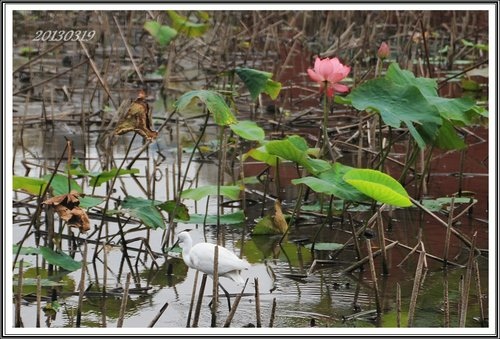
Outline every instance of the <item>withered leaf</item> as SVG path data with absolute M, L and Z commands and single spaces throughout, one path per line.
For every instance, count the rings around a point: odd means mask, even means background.
M 288 229 L 288 224 L 283 214 L 281 204 L 279 200 L 276 200 L 274 205 L 275 213 L 273 217 L 272 215 L 272 220 L 275 227 L 282 234 L 284 234 Z
M 44 201 L 43 204 L 53 207 L 58 214 L 60 218 L 67 222 L 70 227 L 75 227 L 79 228 L 82 233 L 84 233 L 90 230 L 90 222 L 88 216 L 84 210 L 78 206 L 80 205 L 79 197 L 79 193 L 73 190 L 68 194 L 66 194 L 53 197 Z
M 151 130 L 151 111 L 149 106 L 145 99 L 145 95 L 144 91 L 140 91 L 138 98 L 134 100 L 125 108 L 127 111 L 120 119 L 114 133 L 116 135 L 121 135 L 133 131 L 135 131 L 148 141 L 156 138 L 159 132 Z

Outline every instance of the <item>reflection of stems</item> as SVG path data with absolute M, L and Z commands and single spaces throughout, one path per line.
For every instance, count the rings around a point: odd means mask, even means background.
M 319 235 L 323 229 L 326 224 L 331 220 L 331 213 L 333 202 L 333 195 L 330 195 L 330 198 L 329 209 L 323 223 L 322 223 L 320 227 L 314 236 L 312 243 L 311 252 L 313 256 L 313 260 L 314 258 L 314 251 L 315 245 L 318 239 Z

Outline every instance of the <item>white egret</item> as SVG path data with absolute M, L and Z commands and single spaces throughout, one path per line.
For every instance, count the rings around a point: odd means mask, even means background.
M 239 284 L 241 284 L 245 282 L 241 275 L 241 271 L 250 267 L 250 264 L 245 260 L 239 258 L 231 251 L 221 246 L 204 242 L 198 243 L 193 246 L 193 241 L 190 235 L 186 230 L 178 234 L 178 239 L 176 243 L 182 247 L 182 256 L 183 260 L 188 267 L 195 269 L 212 277 L 213 279 L 214 267 L 214 254 L 215 246 L 218 246 L 218 276 L 228 278 Z M 224 292 L 228 300 L 228 304 L 230 309 L 230 299 L 229 294 L 219 282 L 219 285 Z

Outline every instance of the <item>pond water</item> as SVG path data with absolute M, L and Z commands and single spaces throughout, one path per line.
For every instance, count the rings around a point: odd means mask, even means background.
M 189 317 L 194 283 L 202 280 L 174 253 L 166 257 L 161 251 L 167 236 L 172 241 L 178 232 L 189 228 L 195 241 L 220 242 L 253 264 L 243 275 L 248 282 L 230 327 L 260 326 L 265 327 L 320 327 L 355 328 L 396 327 L 397 284 L 401 291 L 401 327 L 406 325 L 419 254 L 407 256 L 421 239 L 428 254 L 442 259 L 447 229 L 432 216 L 415 207 L 381 212 L 387 243 L 398 240 L 399 244 L 387 250 L 389 274 L 384 275 L 380 256 L 374 260 L 382 312 L 380 317 L 376 316 L 376 295 L 368 264 L 351 272 L 344 271 L 359 259 L 352 242 L 341 251 L 311 251 L 304 246 L 313 241 L 343 243 L 350 242 L 352 227 L 358 229 L 373 216 L 373 210 L 352 210 L 343 217 L 334 216 L 325 224 L 325 212 L 312 208 L 323 200 L 311 193 L 302 202 L 311 209 L 302 212 L 286 236 L 254 236 L 251 231 L 260 218 L 273 212 L 274 200 L 281 199 L 285 215 L 293 213 L 299 189 L 290 181 L 298 176 L 296 166 L 282 163 L 278 174 L 272 171 L 265 175 L 266 166 L 254 161 L 239 163 L 236 157 L 228 160 L 224 170 L 227 183 L 243 172 L 247 178 L 260 174 L 270 182 L 245 185 L 245 222 L 218 226 L 176 222 L 175 228 L 149 229 L 129 216 L 103 222 L 102 205 L 89 210 L 91 229 L 86 235 L 67 229 L 56 217 L 56 226 L 63 250 L 70 251 L 70 238 L 79 245 L 74 259 L 82 260 L 83 241 L 88 240 L 84 286 L 88 289 L 82 305 L 81 327 L 117 327 L 127 273 L 131 271 L 138 280 L 131 283 L 122 327 L 148 327 L 166 302 L 168 306 L 153 327 L 185 328 Z M 107 114 L 114 109 L 89 67 L 83 72 L 73 71 L 50 82 L 48 88 L 35 86 L 34 91 L 17 94 L 14 99 L 13 175 L 37 177 L 52 173 L 68 139 L 73 142 L 74 154 L 92 172 L 99 172 L 107 160 L 113 168 L 123 163 L 141 171 L 137 177 L 121 176 L 113 188 L 111 206 L 128 196 L 143 197 L 163 201 L 175 198 L 183 175 L 188 178 L 185 188 L 216 184 L 219 173 L 217 154 L 219 131 L 212 123 L 208 126 L 202 141 L 204 154 L 195 153 L 195 160 L 187 167 L 194 144 L 205 118 L 183 120 L 175 116 L 144 151 L 141 137 L 121 136 L 108 154 L 99 151 L 96 145 Z M 483 297 L 482 301 L 472 279 L 465 327 L 480 327 L 480 301 L 488 314 L 489 239 L 488 224 L 488 128 L 474 125 L 467 137 L 469 147 L 463 152 L 434 152 L 424 198 L 432 199 L 451 196 L 459 191 L 473 196 L 477 204 L 453 223 L 459 232 L 470 239 L 476 231 L 477 263 Z M 316 89 L 307 84 L 305 73 L 313 52 L 300 45 L 286 49 L 264 49 L 266 57 L 235 53 L 234 59 L 255 58 L 251 67 L 273 70 L 284 86 L 280 99 L 273 102 L 264 97 L 259 109 L 246 95 L 237 99 L 239 119 L 253 118 L 272 136 L 299 133 L 312 142 L 318 135 L 321 111 Z M 444 271 L 442 262 L 429 257 L 416 304 L 414 327 L 444 327 L 444 281 L 449 285 L 450 326 L 456 327 L 463 279 L 469 254 L 464 242 L 452 235 L 449 250 L 450 265 Z M 167 85 L 171 97 L 164 98 L 161 85 L 165 78 L 148 78 L 155 130 L 164 122 L 174 100 L 180 94 L 212 79 L 206 69 L 194 67 L 204 59 L 192 56 L 173 66 L 174 74 Z M 61 306 L 55 316 L 42 316 L 42 327 L 64 328 L 76 326 L 81 269 L 58 277 L 64 286 L 43 289 L 42 295 L 47 298 L 56 295 Z M 16 191 L 14 195 L 13 244 L 20 242 L 27 233 L 37 202 L 32 196 Z M 125 57 L 126 51 L 104 37 L 93 52 L 101 67 L 124 68 L 129 77 L 132 67 Z M 134 22 L 144 16 L 120 13 L 120 20 L 130 23 L 130 41 L 136 43 L 137 57 L 148 62 L 155 45 Z M 32 76 L 42 80 L 61 72 L 61 66 L 51 66 L 65 56 L 74 56 L 79 47 L 61 49 L 31 67 Z M 344 135 L 356 131 L 357 127 L 344 133 L 342 127 L 358 124 L 359 117 L 355 112 L 336 109 L 331 121 L 339 128 L 334 140 L 345 141 Z M 111 89 L 117 102 L 136 95 L 138 80 L 125 80 L 106 72 L 107 82 L 127 85 Z M 47 276 L 47 263 L 34 256 L 20 256 L 25 259 L 23 277 Z M 190 213 L 216 214 L 218 208 L 216 198 L 184 201 Z M 208 278 L 197 327 L 210 327 L 212 315 L 208 306 L 212 295 L 212 281 Z M 20 312 L 24 327 L 36 327 L 37 306 L 33 299 L 25 297 Z M 343 164 L 357 166 L 358 155 L 348 147 L 339 147 Z M 359 238 L 366 256 L 366 238 L 371 238 L 372 251 L 379 250 L 377 227 Z M 85 193 L 104 198 L 109 193 L 107 184 L 92 190 L 86 178 L 82 182 Z M 275 44 L 274 38 L 290 40 L 291 33 L 284 31 L 280 37 L 271 28 L 259 44 Z M 215 326 L 222 327 L 229 313 L 222 293 Z M 222 278 L 221 284 L 235 297 L 243 287 Z M 87 23 L 90 27 L 98 19 L 113 20 L 108 14 L 88 14 Z M 126 255 L 120 245 L 120 227 L 129 243 Z M 32 234 L 23 242 L 23 246 L 37 246 L 38 237 Z M 39 235 L 45 240 L 46 215 L 42 213 Z M 396 164 L 386 167 L 395 178 L 402 170 Z M 434 213 L 446 223 L 448 211 L 444 208 Z M 286 69 L 277 66 L 276 58 L 289 61 Z M 407 187 L 411 195 L 417 193 L 416 185 L 410 182 Z M 35 293 L 34 286 L 24 286 L 23 294 Z M 404 153 L 395 152 L 393 158 L 404 162 Z M 251 19 L 240 12 L 238 17 L 243 23 Z M 271 104 L 280 106 L 280 112 L 268 110 Z M 221 71 L 222 63 L 216 63 L 211 71 Z M 180 47 L 171 55 L 188 53 Z M 224 214 L 240 210 L 225 207 Z M 368 156 L 362 159 L 363 166 L 371 162 Z M 258 304 L 254 279 L 258 279 Z M 165 62 L 164 49 L 157 57 Z M 66 96 L 68 88 L 72 89 L 70 101 Z M 96 240 L 106 242 L 106 246 L 96 245 Z M 369 70 L 360 66 L 356 74 Z M 188 44 L 185 48 L 192 52 L 196 49 Z M 153 256 L 146 252 L 145 247 L 151 248 Z

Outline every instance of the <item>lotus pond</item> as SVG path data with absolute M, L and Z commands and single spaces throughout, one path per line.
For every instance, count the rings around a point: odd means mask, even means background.
M 488 11 L 371 11 L 202 10 L 66 11 L 14 10 L 12 149 L 12 231 L 12 267 L 12 326 L 27 328 L 145 328 L 224 327 L 307 328 L 488 327 L 490 268 L 488 113 Z M 184 264 L 175 243 L 177 233 L 189 229 L 194 240 L 221 244 L 252 264 L 242 275 L 248 281 L 244 287 L 222 277 L 220 281 L 237 302 L 229 312 L 222 292 L 213 308 L 208 306 L 215 292 L 210 276 L 201 292 L 203 276 Z M 52 30 L 54 26 L 93 33 L 91 39 L 35 38 L 36 32 Z

